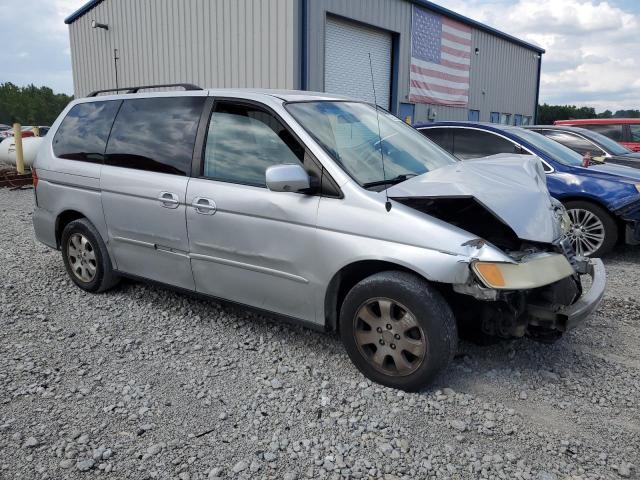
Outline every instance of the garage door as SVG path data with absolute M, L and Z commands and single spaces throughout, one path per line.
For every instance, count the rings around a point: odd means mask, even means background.
M 326 26 L 325 41 L 325 92 L 339 94 L 367 101 L 374 103 L 374 98 L 369 61 L 370 52 L 378 105 L 389 110 L 391 87 L 391 73 L 392 41 L 391 34 L 374 28 L 365 27 L 328 17 Z

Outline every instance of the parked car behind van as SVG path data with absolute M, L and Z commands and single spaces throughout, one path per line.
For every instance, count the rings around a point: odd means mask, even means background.
M 570 126 L 564 126 L 537 125 L 524 127 L 541 134 L 561 144 L 582 155 L 590 155 L 594 160 L 603 162 L 623 165 L 636 168 L 640 168 L 640 152 L 634 152 L 622 145 L 595 131 L 583 128 Z
M 352 362 L 370 379 L 394 387 L 413 391 L 427 385 L 451 360 L 456 350 L 458 322 L 469 321 L 486 333 L 504 337 L 528 336 L 551 342 L 589 316 L 602 299 L 606 276 L 601 261 L 577 257 L 564 237 L 568 223 L 563 207 L 550 198 L 538 158 L 504 158 L 462 163 L 395 117 L 361 102 L 325 94 L 294 91 L 202 90 L 186 85 L 187 91 L 94 96 L 73 101 L 57 119 L 37 158 L 34 171 L 35 199 L 34 225 L 37 239 L 61 251 L 66 271 L 78 287 L 89 292 L 107 291 L 122 276 L 158 282 L 174 288 L 251 307 L 322 330 L 338 330 Z M 594 283 L 584 292 L 578 275 L 589 274 Z
M 619 143 L 633 151 L 640 151 L 640 119 L 636 118 L 631 118 L 627 119 L 621 118 L 610 118 L 608 119 L 585 119 L 563 120 L 558 120 L 553 123 L 557 125 L 575 126 L 591 130 L 599 133 Z
M 542 135 L 519 127 L 471 122 L 435 122 L 416 126 L 419 131 L 448 151 L 463 160 L 504 153 L 537 156 L 542 160 L 550 193 L 564 204 L 571 219 L 569 236 L 576 251 L 582 255 L 598 257 L 608 253 L 620 241 L 630 244 L 640 244 L 640 170 L 619 165 L 593 163 L 587 168 L 583 167 L 583 156 Z

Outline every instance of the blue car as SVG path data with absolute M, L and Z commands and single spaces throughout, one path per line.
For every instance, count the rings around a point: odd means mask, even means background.
M 437 144 L 461 160 L 476 158 L 497 154 L 512 154 L 535 155 L 540 158 L 547 176 L 547 184 L 551 195 L 561 201 L 567 209 L 572 225 L 568 234 L 577 253 L 582 255 L 598 257 L 607 253 L 619 242 L 636 245 L 640 243 L 640 170 L 625 166 L 588 161 L 588 167 L 583 166 L 585 161 L 581 155 L 566 147 L 533 131 L 513 126 L 468 122 L 437 122 L 414 125 L 418 130 Z

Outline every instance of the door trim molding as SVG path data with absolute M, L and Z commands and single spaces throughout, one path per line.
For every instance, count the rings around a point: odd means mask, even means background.
M 297 275 L 282 271 L 265 267 L 249 264 L 223 258 L 200 254 L 192 253 L 188 256 L 194 260 L 200 260 L 215 263 L 226 265 L 262 273 L 283 278 L 294 281 L 299 283 L 308 284 L 310 281 L 303 277 Z

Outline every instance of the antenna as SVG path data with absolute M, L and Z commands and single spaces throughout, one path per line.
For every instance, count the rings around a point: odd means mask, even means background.
M 383 148 L 382 141 L 379 118 L 379 114 L 378 109 L 376 92 L 374 79 L 373 74 L 371 54 L 369 51 L 369 56 L 370 72 L 373 89 L 374 99 L 374 104 L 376 111 L 376 116 L 378 132 L 381 161 L 383 173 L 383 180 L 386 181 L 386 173 L 385 169 Z M 388 188 L 385 188 L 385 194 L 386 198 L 385 207 L 388 213 L 391 210 L 392 206 L 388 196 Z

